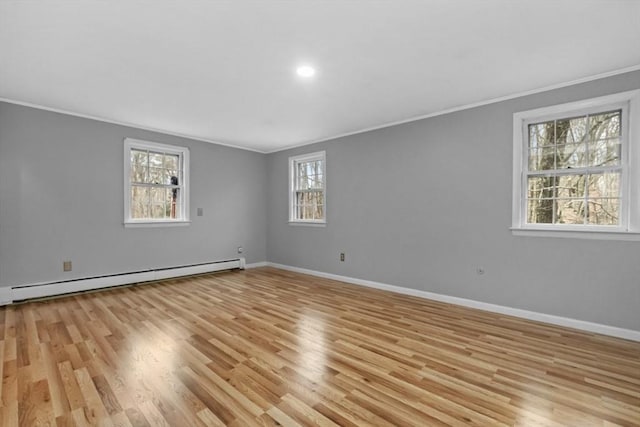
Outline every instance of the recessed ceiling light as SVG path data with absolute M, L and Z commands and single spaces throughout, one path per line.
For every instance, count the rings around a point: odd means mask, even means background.
M 313 67 L 306 65 L 302 66 L 299 66 L 296 70 L 297 75 L 301 77 L 307 78 L 311 77 L 315 75 L 316 71 Z

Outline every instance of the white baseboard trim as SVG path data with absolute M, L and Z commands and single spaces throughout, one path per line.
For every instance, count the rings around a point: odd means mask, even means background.
M 245 265 L 245 269 L 249 269 L 263 267 L 269 266 L 269 263 L 265 261 L 261 262 L 247 264 Z
M 514 308 L 468 299 L 408 288 L 377 282 L 318 271 L 270 262 L 266 262 L 267 266 L 339 281 L 362 286 L 438 301 L 487 311 L 571 328 L 640 342 L 640 331 L 632 330 L 564 317 Z
M 89 278 L 64 281 L 39 283 L 16 286 L 9 288 L 0 288 L 0 305 L 5 305 L 17 301 L 98 289 L 129 284 L 153 281 L 184 276 L 227 270 L 244 267 L 244 258 L 237 259 L 160 269 Z
M 4 288 L 0 288 L 0 306 L 5 305 L 12 303 L 13 299 L 12 298 L 12 290 L 9 286 Z

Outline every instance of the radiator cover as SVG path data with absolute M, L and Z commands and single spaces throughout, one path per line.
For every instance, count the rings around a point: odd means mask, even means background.
M 65 281 L 48 282 L 16 286 L 10 287 L 10 295 L 6 291 L 0 302 L 0 306 L 24 300 L 98 289 L 129 284 L 153 281 L 183 276 L 235 269 L 244 269 L 245 263 L 244 257 L 236 259 L 156 269 L 94 277 L 74 279 Z

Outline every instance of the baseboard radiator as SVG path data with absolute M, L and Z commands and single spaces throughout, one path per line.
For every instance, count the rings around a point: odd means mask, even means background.
M 5 296 L 0 304 L 6 304 L 31 299 L 98 289 L 137 283 L 146 282 L 225 270 L 244 269 L 245 263 L 245 258 L 235 259 L 164 268 L 85 278 L 74 279 L 70 280 L 32 284 L 11 287 L 10 295 Z

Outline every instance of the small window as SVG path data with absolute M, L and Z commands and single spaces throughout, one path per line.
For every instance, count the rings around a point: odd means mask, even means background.
M 638 231 L 638 211 L 636 207 L 639 200 L 637 177 L 638 162 L 637 155 L 631 156 L 640 142 L 631 124 L 637 125 L 638 118 L 629 116 L 637 107 L 630 108 L 631 104 L 638 101 L 638 91 L 634 91 L 595 99 L 514 114 L 514 184 L 513 229 L 568 231 L 587 231 L 628 233 Z
M 125 143 L 125 213 L 125 225 L 158 225 L 167 224 L 171 225 L 186 224 L 188 220 L 188 170 L 189 152 L 187 148 L 126 138 Z
M 295 223 L 324 224 L 326 221 L 326 170 L 325 151 L 310 154 L 292 157 L 289 158 L 290 179 L 290 210 L 289 218 L 290 222 Z

